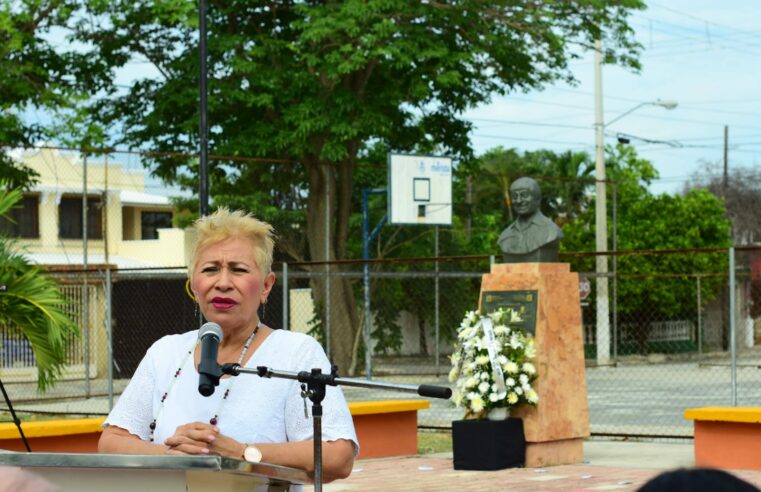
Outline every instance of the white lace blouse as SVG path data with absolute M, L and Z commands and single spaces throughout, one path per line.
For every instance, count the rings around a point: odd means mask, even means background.
M 153 442 L 160 444 L 175 433 L 177 426 L 194 421 L 207 422 L 218 413 L 217 425 L 222 433 L 244 443 L 269 443 L 310 440 L 313 436 L 313 424 L 311 418 L 311 400 L 306 400 L 309 418 L 305 417 L 304 401 L 301 397 L 300 383 L 294 380 L 277 378 L 264 378 L 246 374 L 221 380 L 213 395 L 205 397 L 198 393 L 198 376 L 192 356 L 187 357 L 188 351 L 194 347 L 199 333 L 195 330 L 184 334 L 164 336 L 150 347 L 130 382 L 103 424 L 120 427 L 145 440 L 150 439 L 150 423 L 157 418 Z M 318 367 L 325 373 L 330 372 L 330 364 L 321 346 L 310 336 L 283 330 L 274 330 L 247 361 L 246 367 L 266 366 L 272 369 L 297 372 Z M 347 439 L 353 441 L 356 455 L 358 451 L 358 442 L 347 403 L 340 388 L 328 386 L 323 403 L 322 436 L 324 441 Z M 176 371 L 183 361 L 182 369 L 159 414 L 161 396 L 168 390 Z M 229 395 L 223 403 L 223 397 L 229 387 Z

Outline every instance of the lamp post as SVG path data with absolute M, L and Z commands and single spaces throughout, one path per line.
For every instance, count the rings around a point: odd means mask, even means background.
M 608 288 L 608 262 L 607 253 L 608 249 L 606 201 L 606 174 L 604 154 L 604 135 L 605 123 L 603 117 L 602 92 L 602 46 L 599 38 L 595 43 L 595 167 L 596 189 L 595 216 L 596 260 L 596 359 L 597 365 L 608 365 L 610 361 L 609 293 Z M 610 120 L 607 124 L 612 124 L 636 110 L 647 105 L 659 106 L 669 110 L 677 107 L 677 102 L 669 100 L 659 100 L 641 103 Z

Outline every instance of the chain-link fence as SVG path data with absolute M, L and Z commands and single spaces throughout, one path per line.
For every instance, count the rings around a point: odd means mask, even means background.
M 713 405 L 759 405 L 761 397 L 761 249 L 745 248 L 733 250 L 621 253 L 613 262 L 611 272 L 603 276 L 584 270 L 592 256 L 565 256 L 591 285 L 591 293 L 581 303 L 585 345 L 591 430 L 596 435 L 690 437 L 693 426 L 682 417 L 686 408 Z M 481 280 L 493 257 L 409 259 L 364 262 L 337 262 L 333 264 L 276 264 L 278 282 L 261 314 L 266 325 L 310 333 L 319 339 L 339 366 L 341 375 L 412 384 L 430 383 L 446 385 L 453 337 L 465 311 L 476 308 Z M 68 301 L 67 312 L 82 328 L 82 336 L 69 347 L 69 364 L 58 384 L 43 394 L 37 394 L 34 357 L 27 341 L 11 330 L 2 329 L 1 376 L 17 411 L 70 415 L 105 415 L 123 389 L 149 345 L 163 335 L 196 329 L 201 322 L 195 304 L 186 293 L 186 269 L 155 269 L 49 273 L 56 276 Z M 462 412 L 444 401 L 432 401 L 431 409 L 419 413 L 420 426 L 448 428 L 451 421 L 460 418 Z M 407 394 L 357 388 L 344 388 L 349 400 L 408 398 Z M 690 265 L 702 265 L 700 272 L 683 270 Z M 608 290 L 607 304 L 599 293 Z

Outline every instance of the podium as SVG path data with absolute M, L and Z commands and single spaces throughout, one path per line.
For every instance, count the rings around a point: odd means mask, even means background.
M 110 454 L 19 453 L 0 453 L 0 466 L 16 466 L 40 475 L 57 486 L 63 491 L 100 492 L 106 490 L 110 492 L 200 492 L 204 491 L 235 492 L 280 492 L 301 490 L 300 484 L 311 483 L 311 478 L 302 470 L 263 463 L 253 463 L 217 456 L 122 455 Z
M 510 414 L 523 419 L 526 442 L 525 466 L 532 467 L 577 463 L 583 461 L 583 441 L 589 434 L 588 406 L 579 293 L 578 273 L 571 272 L 567 263 L 514 263 L 492 265 L 490 273 L 482 276 L 480 304 L 487 312 L 499 306 L 523 309 L 527 323 L 526 329 L 534 334 L 537 356 L 535 362 L 539 376 L 533 387 L 540 397 L 536 408 L 523 406 Z

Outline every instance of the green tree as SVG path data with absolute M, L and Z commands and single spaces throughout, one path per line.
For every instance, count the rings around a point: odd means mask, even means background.
M 705 189 L 693 189 L 682 195 L 652 194 L 648 189 L 649 183 L 659 175 L 651 163 L 638 157 L 633 147 L 617 145 L 606 149 L 606 170 L 608 178 L 617 187 L 617 249 L 621 251 L 665 250 L 721 247 L 730 247 L 730 226 L 723 203 Z M 679 254 L 648 254 L 624 255 L 617 260 L 617 273 L 621 278 L 636 277 L 629 281 L 618 281 L 618 314 L 622 323 L 631 326 L 641 352 L 646 352 L 652 318 L 663 320 L 681 319 L 688 313 L 694 313 L 696 286 L 690 275 L 719 273 L 726 271 L 726 254 L 683 253 Z M 561 244 L 564 251 L 595 251 L 594 209 L 593 202 L 576 220 L 564 226 L 565 237 Z M 719 295 L 723 281 L 720 277 L 706 276 L 701 285 L 702 301 L 707 302 Z M 575 271 L 594 271 L 594 257 L 585 257 L 571 260 Z M 608 223 L 612 229 L 611 216 Z
M 396 151 L 428 152 L 434 149 L 461 159 L 469 157 L 469 124 L 461 118 L 464 110 L 489 100 L 492 95 L 540 87 L 558 80 L 572 80 L 567 64 L 598 38 L 605 39 L 607 60 L 636 68 L 638 47 L 626 20 L 630 10 L 644 7 L 640 0 L 516 3 L 511 1 L 411 2 L 400 0 L 363 0 L 298 2 L 288 1 L 255 2 L 232 0 L 211 3 L 209 14 L 209 110 L 211 154 L 231 156 L 257 156 L 271 160 L 260 164 L 234 159 L 217 159 L 211 170 L 211 190 L 216 202 L 243 203 L 275 224 L 294 219 L 302 229 L 292 236 L 296 243 L 282 246 L 297 259 L 328 260 L 347 258 L 354 173 L 368 145 L 377 141 Z M 108 67 L 119 67 L 135 55 L 151 62 L 161 77 L 136 81 L 122 98 L 112 94 L 95 106 L 98 114 L 125 129 L 126 142 L 165 151 L 194 151 L 197 147 L 197 23 L 195 3 L 184 0 L 145 2 L 100 0 L 88 2 L 88 13 L 79 24 L 78 39 L 97 48 L 97 62 Z M 346 367 L 359 320 L 349 280 L 341 279 L 331 285 L 332 353 L 340 366 Z M 170 180 L 196 175 L 197 165 L 184 159 L 155 158 L 149 165 L 156 174 Z M 312 282 L 318 303 L 325 302 L 325 288 Z
M 47 114 L 73 107 L 87 90 L 96 91 L 99 84 L 96 80 L 104 74 L 94 65 L 90 64 L 86 52 L 78 51 L 61 37 L 77 7 L 76 2 L 69 0 L 0 0 L 0 145 L 6 148 L 28 146 L 41 139 L 52 138 L 54 134 L 43 123 L 26 121 L 24 113 L 35 109 Z M 0 180 L 14 187 L 28 187 L 36 181 L 37 176 L 33 170 L 14 160 L 4 152 L 0 152 Z
M 66 362 L 66 350 L 70 342 L 78 332 L 78 326 L 67 317 L 61 308 L 67 302 L 58 289 L 56 283 L 31 264 L 24 256 L 17 252 L 13 240 L 6 237 L 0 237 L 0 325 L 8 329 L 20 332 L 30 343 L 35 356 L 38 373 L 38 388 L 42 391 L 52 385 L 59 376 Z M 0 191 L 0 215 L 8 219 L 7 212 L 22 196 L 20 190 Z

